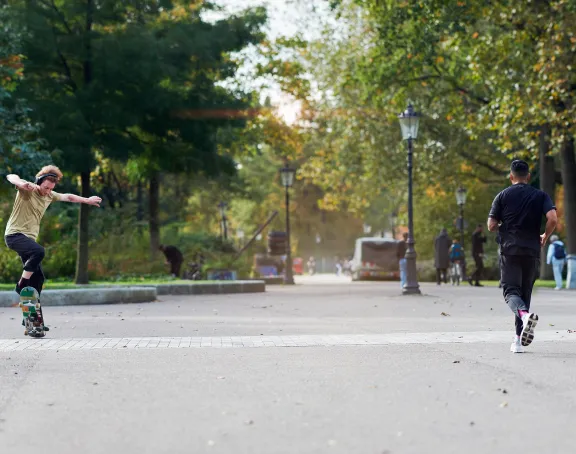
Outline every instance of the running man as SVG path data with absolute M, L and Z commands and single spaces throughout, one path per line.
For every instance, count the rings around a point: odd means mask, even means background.
M 487 223 L 489 231 L 494 232 L 498 229 L 500 256 L 501 280 L 505 300 L 515 316 L 515 337 L 511 347 L 512 353 L 521 353 L 523 347 L 530 345 L 534 337 L 534 329 L 538 322 L 538 316 L 530 311 L 532 289 L 539 272 L 540 248 L 544 247 L 557 225 L 557 210 L 548 194 L 529 185 L 530 176 L 528 163 L 516 159 L 511 165 L 510 178 L 512 185 L 498 194 L 494 200 Z M 542 216 L 546 216 L 546 225 L 544 234 L 540 234 Z
M 18 295 L 23 287 L 31 286 L 41 293 L 45 277 L 42 270 L 41 263 L 45 255 L 45 249 L 36 242 L 39 233 L 41 220 L 48 206 L 54 201 L 81 203 L 100 207 L 101 198 L 96 196 L 86 198 L 71 194 L 60 194 L 52 190 L 62 178 L 62 172 L 54 165 L 43 167 L 37 175 L 34 184 L 22 179 L 17 175 L 11 174 L 7 176 L 8 181 L 17 187 L 17 192 L 12 212 L 7 224 L 5 232 L 5 242 L 8 247 L 18 253 L 23 263 L 23 273 L 16 286 L 16 291 Z

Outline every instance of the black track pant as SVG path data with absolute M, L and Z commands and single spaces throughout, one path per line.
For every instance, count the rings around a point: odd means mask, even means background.
M 441 284 L 441 282 L 447 283 L 448 282 L 447 277 L 447 269 L 445 268 L 437 268 L 436 270 L 437 280 L 437 284 Z
M 183 261 L 172 261 L 171 263 L 170 261 L 171 274 L 177 277 L 180 277 L 180 273 L 182 262 Z
M 515 327 L 517 336 L 521 334 L 523 325 L 521 320 L 518 315 L 518 310 L 529 311 L 533 287 L 538 275 L 540 260 L 538 257 L 514 255 L 501 255 L 500 259 L 501 275 L 501 279 L 505 301 L 515 315 Z
M 40 293 L 42 289 L 45 278 L 41 265 L 41 263 L 45 255 L 45 249 L 32 239 L 23 234 L 18 233 L 16 234 L 7 235 L 5 238 L 6 245 L 11 249 L 18 253 L 22 261 L 24 270 L 27 271 L 34 272 L 30 280 L 30 285 L 36 289 Z
M 478 284 L 482 277 L 483 272 L 484 268 L 483 259 L 480 255 L 475 254 L 473 257 L 475 262 L 476 269 L 472 275 L 470 276 L 470 280 L 473 281 Z

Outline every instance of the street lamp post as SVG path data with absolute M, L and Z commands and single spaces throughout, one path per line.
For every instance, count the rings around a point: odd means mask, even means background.
M 280 170 L 282 179 L 282 183 L 285 189 L 286 226 L 287 243 L 286 258 L 286 263 L 284 277 L 284 284 L 293 285 L 294 283 L 292 264 L 291 245 L 290 218 L 290 211 L 289 207 L 290 203 L 290 196 L 289 189 L 292 187 L 296 170 L 287 165 Z
M 227 240 L 228 236 L 227 227 L 227 220 L 226 216 L 225 211 L 227 207 L 227 203 L 223 201 L 221 201 L 218 205 L 219 210 L 220 208 L 221 222 L 221 235 L 224 240 Z
M 465 229 L 464 220 L 464 207 L 466 202 L 467 196 L 467 189 L 460 185 L 456 192 L 456 197 L 457 203 L 460 208 L 460 217 L 459 221 L 460 235 L 460 241 L 463 252 L 465 250 L 464 243 L 464 227 Z M 466 261 L 464 257 L 462 269 L 463 278 L 466 279 Z
M 406 111 L 399 115 L 399 120 L 402 134 L 402 138 L 408 142 L 408 158 L 407 162 L 408 174 L 408 232 L 407 249 L 405 254 L 407 271 L 406 282 L 403 288 L 403 294 L 421 294 L 419 287 L 417 276 L 416 259 L 417 255 L 414 246 L 415 242 L 414 238 L 413 221 L 413 179 L 412 175 L 413 169 L 413 140 L 417 139 L 419 122 L 419 114 L 414 111 L 413 106 L 409 104 Z

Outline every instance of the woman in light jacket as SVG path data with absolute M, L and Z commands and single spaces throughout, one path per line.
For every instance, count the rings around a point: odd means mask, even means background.
M 565 246 L 563 242 L 558 239 L 560 238 L 556 235 L 552 235 L 550 238 L 550 243 L 547 254 L 547 264 L 552 265 L 556 285 L 555 289 L 558 290 L 562 289 L 563 283 L 562 278 L 562 274 L 564 266 L 566 262 L 566 257 Z

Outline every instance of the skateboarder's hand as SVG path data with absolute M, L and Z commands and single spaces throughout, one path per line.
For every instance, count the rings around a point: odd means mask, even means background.
M 100 207 L 100 202 L 101 204 L 102 200 L 100 197 L 96 196 L 91 196 L 93 197 L 89 197 L 88 200 L 87 204 L 92 205 L 99 207 Z

